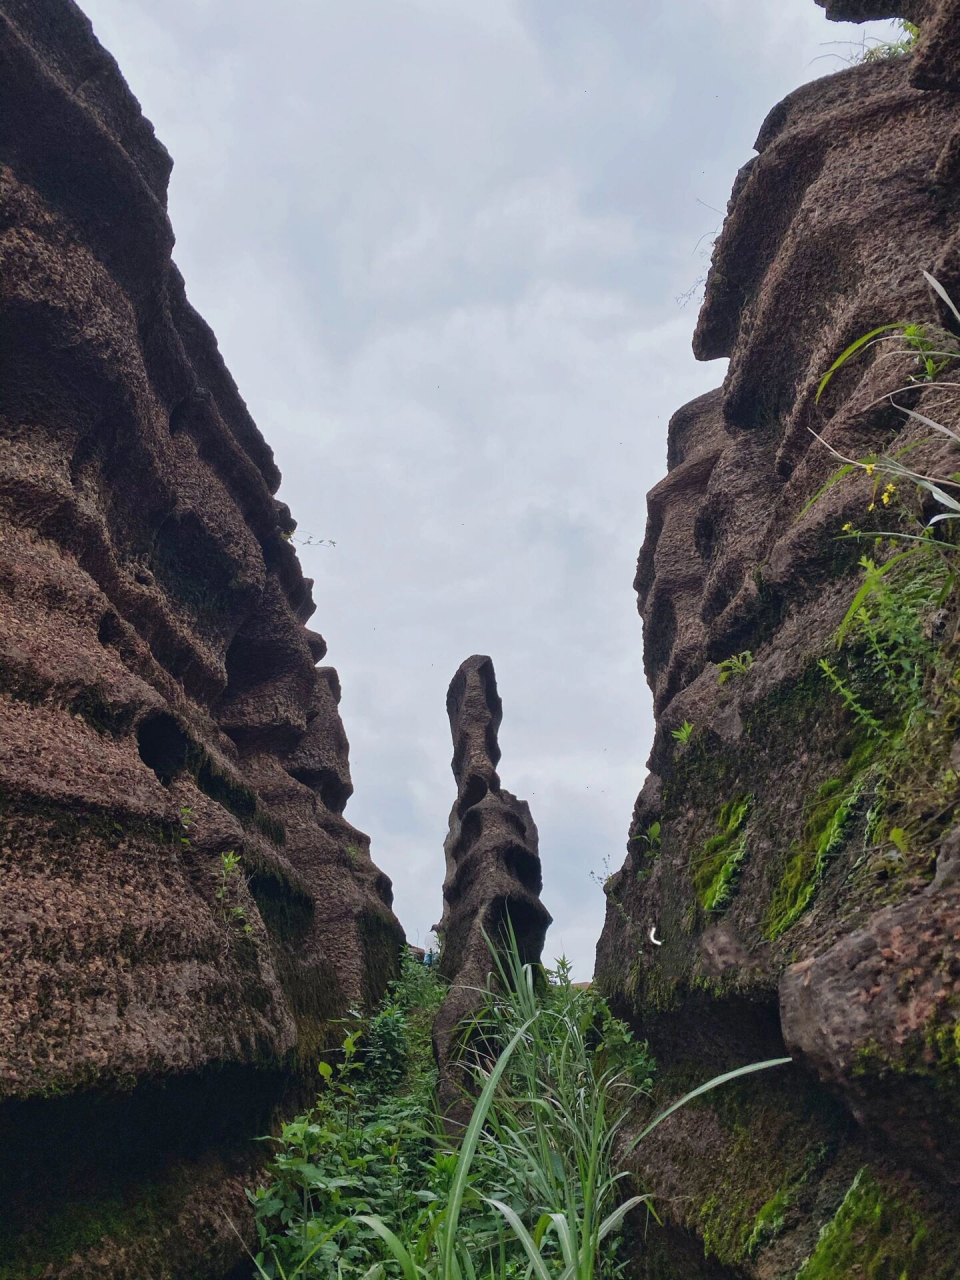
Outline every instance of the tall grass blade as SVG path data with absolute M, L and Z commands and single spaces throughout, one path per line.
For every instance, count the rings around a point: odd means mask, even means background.
M 839 649 L 865 601 L 876 588 L 878 580 L 905 558 L 912 556 L 919 549 L 915 547 L 897 554 L 880 566 L 869 564 L 866 579 L 857 592 L 836 634 L 836 644 Z
M 600 1225 L 597 1237 L 599 1243 L 611 1232 L 618 1228 L 628 1213 L 639 1204 L 647 1203 L 651 1197 L 645 1195 L 632 1197 L 616 1208 Z
M 954 441 L 955 443 L 960 444 L 960 435 L 951 429 L 939 423 L 920 412 L 897 405 L 896 407 L 906 414 L 908 418 L 917 421 L 931 429 L 946 436 Z
M 949 308 L 958 322 L 960 324 L 960 312 L 948 293 L 938 280 L 930 273 L 924 270 L 923 275 L 932 289 L 936 292 Z
M 537 1248 L 530 1234 L 515 1211 L 503 1202 L 492 1198 L 484 1199 L 501 1213 L 510 1226 L 526 1253 L 532 1269 L 538 1280 L 553 1280 L 540 1251 Z
M 560 1245 L 565 1264 L 569 1267 L 576 1267 L 577 1253 L 570 1227 L 566 1217 L 559 1213 L 552 1213 L 545 1216 L 556 1232 Z
M 847 463 L 837 470 L 809 500 L 802 509 L 797 519 L 801 519 L 820 499 L 830 489 L 840 480 L 855 470 L 855 464 Z
M 815 398 L 815 403 L 819 403 L 825 389 L 835 373 L 853 356 L 879 335 L 894 329 L 904 328 L 902 321 L 879 326 L 854 341 L 834 362 L 820 381 Z
M 671 1115 L 696 1098 L 724 1084 L 753 1073 L 792 1063 L 792 1058 L 784 1057 L 747 1065 L 713 1078 L 685 1095 L 679 1100 L 657 1116 L 628 1146 L 626 1154 L 631 1153 L 643 1139 Z
M 409 1252 L 393 1231 L 384 1224 L 381 1219 L 370 1215 L 357 1215 L 356 1221 L 362 1222 L 375 1232 L 382 1240 L 400 1266 L 404 1276 L 404 1280 L 420 1280 L 419 1270 Z
M 449 1196 L 446 1221 L 443 1234 L 443 1268 L 444 1280 L 450 1280 L 454 1273 L 455 1263 L 454 1253 L 458 1222 L 470 1168 L 497 1086 L 515 1050 L 526 1034 L 534 1019 L 530 1019 L 519 1029 L 499 1056 L 476 1103 L 462 1143 Z

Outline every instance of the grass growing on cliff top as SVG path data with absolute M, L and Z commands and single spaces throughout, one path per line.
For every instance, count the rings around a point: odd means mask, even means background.
M 619 1157 L 624 1126 L 646 1093 L 653 1065 L 648 1053 L 592 990 L 574 987 L 564 961 L 552 975 L 520 962 L 515 942 L 496 960 L 483 1009 L 466 1039 L 463 1063 L 473 1078 L 472 1113 L 466 1128 L 450 1137 L 432 1096 L 436 1079 L 426 1031 L 443 993 L 434 975 L 407 958 L 400 981 L 368 1024 L 351 1028 L 335 1066 L 322 1066 L 326 1086 L 313 1111 L 283 1127 L 268 1184 L 251 1193 L 262 1245 L 254 1263 L 259 1280 L 342 1277 L 414 1280 L 589 1280 L 618 1274 L 617 1242 L 626 1215 L 649 1201 L 643 1194 L 627 1195 Z M 790 1060 L 751 1065 L 710 1081 L 655 1118 L 627 1148 L 631 1149 L 668 1115 L 696 1096 L 745 1074 Z

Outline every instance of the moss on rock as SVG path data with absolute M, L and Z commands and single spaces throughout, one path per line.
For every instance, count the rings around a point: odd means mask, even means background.
M 829 864 L 844 845 L 858 810 L 859 802 L 864 791 L 864 778 L 858 775 L 848 786 L 839 778 L 828 779 L 819 789 L 801 840 L 794 844 L 764 917 L 763 934 L 770 941 L 776 940 L 800 918 L 812 901 Z
M 723 805 L 718 816 L 717 833 L 707 840 L 695 862 L 693 870 L 693 883 L 700 904 L 707 912 L 720 912 L 728 905 L 733 894 L 747 851 L 745 826 L 749 817 L 752 800 L 751 796 L 739 796 Z
M 836 1280 L 840 1277 L 857 1276 L 867 1280 L 957 1280 L 955 1260 L 945 1258 L 937 1248 L 927 1223 L 915 1205 L 896 1199 L 885 1190 L 866 1167 L 858 1172 L 835 1216 L 822 1231 L 815 1250 L 800 1269 L 795 1280 Z

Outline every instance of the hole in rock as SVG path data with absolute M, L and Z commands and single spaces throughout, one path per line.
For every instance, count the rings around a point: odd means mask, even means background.
M 533 893 L 539 893 L 542 888 L 542 876 L 539 858 L 526 849 L 520 846 L 513 846 L 504 852 L 502 856 L 505 868 L 510 875 L 517 879 L 524 888 Z
M 102 615 L 98 630 L 98 642 L 105 647 L 119 647 L 124 635 L 122 625 L 116 614 L 109 610 Z
M 141 759 L 156 775 L 163 785 L 169 785 L 174 775 L 186 765 L 189 746 L 188 738 L 173 718 L 165 713 L 158 713 L 143 720 L 137 730 L 138 748 Z
M 458 804 L 458 815 L 462 818 L 465 813 L 484 798 L 489 790 L 486 780 L 474 774 L 469 779 L 464 790 L 463 795 Z

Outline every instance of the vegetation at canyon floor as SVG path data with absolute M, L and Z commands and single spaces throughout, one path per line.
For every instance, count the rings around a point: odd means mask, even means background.
M 581 1280 L 616 1274 L 623 1221 L 634 1208 L 656 1215 L 648 1196 L 625 1192 L 624 1153 L 677 1107 L 725 1081 L 776 1063 L 755 1064 L 708 1082 L 655 1119 L 629 1142 L 625 1128 L 649 1093 L 655 1067 L 648 1050 L 595 992 L 574 985 L 564 960 L 552 973 L 521 963 L 515 943 L 496 962 L 484 1008 L 466 1030 L 461 1060 L 469 1117 L 452 1138 L 437 1107 L 430 1026 L 445 989 L 434 971 L 406 957 L 402 973 L 377 1013 L 350 1026 L 334 1065 L 320 1064 L 325 1088 L 311 1112 L 282 1127 L 267 1184 L 250 1193 L 261 1238 L 255 1273 L 263 1280 L 342 1276 L 503 1280 L 520 1275 Z

